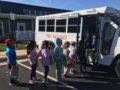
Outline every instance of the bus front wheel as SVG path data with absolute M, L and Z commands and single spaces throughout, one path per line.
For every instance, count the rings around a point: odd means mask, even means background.
M 115 71 L 116 75 L 120 78 L 120 58 L 119 58 L 116 63 L 115 67 Z

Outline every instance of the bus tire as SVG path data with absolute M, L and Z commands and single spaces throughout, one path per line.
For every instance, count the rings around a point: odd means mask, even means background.
M 118 78 L 120 78 L 120 58 L 118 58 L 116 63 L 115 66 L 115 72 Z

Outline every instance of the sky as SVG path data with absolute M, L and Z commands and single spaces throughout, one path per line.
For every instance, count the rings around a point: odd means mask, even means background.
M 99 7 L 106 6 L 112 7 L 117 9 L 120 10 L 120 0 L 1 0 L 4 1 L 16 2 L 20 3 L 34 5 L 41 6 L 55 8 L 63 9 L 72 10 L 77 10 L 86 9 Z

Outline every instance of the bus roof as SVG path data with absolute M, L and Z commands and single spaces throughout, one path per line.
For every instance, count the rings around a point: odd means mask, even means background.
M 89 15 L 102 14 L 111 15 L 115 14 L 120 13 L 120 11 L 116 9 L 109 7 L 105 6 L 103 7 L 95 8 L 91 9 L 81 10 L 69 12 L 56 14 L 53 14 L 41 16 L 37 16 L 36 18 L 41 19 L 48 19 L 61 18 L 74 17 L 78 17 L 78 15 L 82 16 Z

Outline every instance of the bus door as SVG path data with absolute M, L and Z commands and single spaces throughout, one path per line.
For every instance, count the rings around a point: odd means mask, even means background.
M 91 15 L 87 16 L 84 16 L 83 20 L 82 33 L 82 39 L 83 39 L 85 43 L 86 55 L 87 63 L 92 65 L 96 63 L 94 62 L 96 57 L 95 52 L 96 54 L 96 49 L 95 49 L 97 45 L 99 33 L 99 29 L 98 25 L 99 27 L 98 23 L 99 25 L 98 15 Z M 94 40 L 93 38 L 94 36 Z M 93 43 L 94 41 L 94 45 Z
M 110 65 L 112 62 L 113 57 L 114 59 L 114 54 L 115 48 L 117 41 L 117 35 L 116 31 L 118 30 L 116 30 L 118 27 L 113 21 L 108 18 L 104 17 L 102 17 L 101 20 L 100 31 L 99 29 L 100 38 L 98 43 L 98 47 L 97 50 L 98 48 L 97 55 L 98 64 L 103 65 Z

